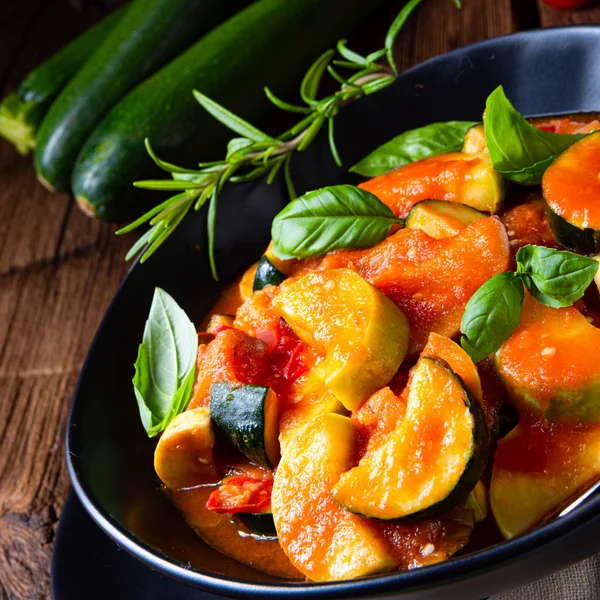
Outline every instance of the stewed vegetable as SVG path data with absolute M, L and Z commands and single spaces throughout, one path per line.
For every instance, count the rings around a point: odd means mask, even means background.
M 498 89 L 490 96 L 483 127 L 460 122 L 422 128 L 394 138 L 357 164 L 356 171 L 376 169 L 399 155 L 405 163 L 416 149 L 401 146 L 444 131 L 446 138 L 431 143 L 432 155 L 407 163 L 360 186 L 338 185 L 311 191 L 288 205 L 273 221 L 272 242 L 261 259 L 228 288 L 208 319 L 207 343 L 199 344 L 195 380 L 187 411 L 175 393 L 171 419 L 157 445 L 155 469 L 179 508 L 199 534 L 226 554 L 253 565 L 249 539 L 273 546 L 286 560 L 259 568 L 288 578 L 297 572 L 313 581 L 329 581 L 409 569 L 445 560 L 470 543 L 472 532 L 489 544 L 521 534 L 546 521 L 600 476 L 597 458 L 600 441 L 600 371 L 596 361 L 600 299 L 597 285 L 599 260 L 564 249 L 564 236 L 553 236 L 543 206 L 559 197 L 586 206 L 591 197 L 572 188 L 598 178 L 593 162 L 572 162 L 581 151 L 588 157 L 598 134 L 578 139 L 596 126 L 594 116 L 526 121 Z M 216 514 L 230 519 L 231 532 L 217 542 L 210 524 Z M 464 135 L 464 150 L 477 149 L 477 155 L 455 152 Z M 572 170 L 568 186 L 559 178 L 565 167 Z M 452 153 L 434 152 L 444 142 Z M 504 197 L 504 178 L 512 182 Z
M 464 501 L 483 473 L 487 460 L 487 432 L 484 414 L 479 405 L 453 371 L 436 359 L 422 358 L 416 367 L 411 379 L 405 414 L 381 446 L 368 453 L 355 468 L 343 473 L 331 492 L 335 500 L 346 509 L 368 517 L 387 520 L 436 516 Z

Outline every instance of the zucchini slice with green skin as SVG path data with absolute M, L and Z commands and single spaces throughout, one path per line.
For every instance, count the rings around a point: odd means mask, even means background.
M 461 379 L 443 363 L 431 358 L 421 358 L 417 364 L 410 385 L 405 416 L 382 444 L 364 457 L 356 467 L 344 473 L 331 492 L 335 500 L 346 509 L 370 518 L 389 520 L 409 519 L 414 520 L 433 517 L 463 503 L 480 478 L 487 463 L 489 441 L 485 416 L 477 400 L 473 398 Z
M 485 216 L 483 213 L 465 204 L 454 202 L 435 200 L 425 200 L 414 205 L 410 211 L 405 222 L 405 227 L 411 229 L 418 229 L 422 230 L 434 239 L 442 239 L 456 235 L 470 224 Z
M 223 382 L 217 382 L 212 386 L 210 405 L 211 418 L 217 429 L 227 439 L 243 454 L 255 464 L 271 469 L 277 464 L 279 457 L 278 426 L 278 398 L 275 392 L 266 386 L 247 385 L 237 386 Z
M 52 102 L 86 62 L 88 58 L 103 41 L 124 14 L 127 8 L 123 6 L 86 31 L 59 51 L 29 74 L 18 87 L 16 93 L 6 97 L 0 106 L 0 135 L 12 143 L 21 154 L 25 155 L 35 148 L 37 130 Z
M 258 291 L 269 285 L 277 286 L 283 282 L 287 277 L 287 276 L 276 268 L 266 256 L 262 256 L 258 263 L 255 274 L 253 284 L 253 291 Z
M 87 213 L 103 220 L 122 220 L 140 212 L 132 181 L 158 175 L 161 171 L 154 166 L 145 149 L 144 141 L 147 137 L 158 156 L 173 163 L 192 165 L 201 160 L 214 160 L 214 150 L 231 137 L 231 132 L 204 110 L 191 93 L 196 89 L 248 121 L 257 121 L 273 107 L 264 94 L 265 84 L 281 98 L 294 91 L 302 76 L 319 54 L 328 49 L 341 37 L 345 37 L 371 13 L 383 4 L 383 0 L 261 0 L 254 3 L 212 31 L 116 104 L 83 145 L 73 173 L 72 188 L 80 206 Z M 221 0 L 204 2 L 181 0 L 188 4 L 207 5 L 209 14 L 232 3 Z M 131 69 L 137 69 L 136 60 L 131 58 Z
M 72 172 L 79 152 L 94 129 L 114 105 L 129 91 L 199 39 L 205 33 L 244 4 L 243 0 L 225 2 L 218 0 L 191 1 L 187 0 L 134 0 L 123 16 L 53 103 L 40 128 L 35 153 L 35 167 L 41 182 L 51 189 L 66 191 L 70 190 Z M 167 116 L 169 106 L 159 103 L 154 105 L 153 119 L 160 121 Z M 131 136 L 137 125 L 137 115 L 132 114 L 126 129 L 120 131 L 122 135 Z M 135 180 L 135 174 L 130 172 L 126 174 L 130 182 Z M 190 88 L 178 90 L 181 95 L 192 92 Z
M 548 209 L 550 226 L 558 242 L 565 247 L 586 254 L 594 254 L 600 252 L 600 207 L 598 200 L 600 193 L 600 131 L 589 135 L 576 142 L 561 154 L 545 171 L 542 182 L 543 193 Z
M 518 328 L 494 355 L 495 367 L 512 401 L 520 411 L 541 416 L 552 422 L 585 423 L 600 424 L 600 363 L 597 358 L 600 345 L 600 330 L 590 323 L 579 311 L 572 307 L 557 309 L 544 306 L 526 293 Z
M 600 452 L 600 432 L 598 428 L 552 424 L 524 415 L 517 426 L 499 441 L 494 460 L 489 497 L 491 510 L 498 526 L 505 538 L 512 538 L 525 532 L 560 511 L 600 477 L 600 466 L 598 459 Z
M 266 512 L 264 513 L 251 514 L 243 513 L 238 513 L 236 516 L 251 533 L 256 536 L 267 539 L 278 539 L 272 512 Z
M 434 156 L 404 165 L 390 172 L 361 183 L 359 187 L 372 193 L 391 209 L 395 216 L 403 218 L 407 217 L 412 207 L 418 202 L 431 199 L 460 202 L 487 213 L 496 214 L 500 209 L 505 196 L 505 185 L 502 176 L 494 169 L 488 154 L 467 154 L 462 151 Z

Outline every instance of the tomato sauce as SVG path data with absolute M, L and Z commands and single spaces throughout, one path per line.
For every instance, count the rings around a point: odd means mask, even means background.
M 206 504 L 211 493 L 216 488 L 209 486 L 203 486 L 186 490 L 180 490 L 169 492 L 169 496 L 176 506 L 183 514 L 187 522 L 194 531 L 212 547 L 225 555 L 253 568 L 273 576 L 293 580 L 303 579 L 302 575 L 293 567 L 276 541 L 260 539 L 240 531 L 240 526 L 228 516 L 206 509 Z
M 559 246 L 553 233 L 550 228 L 546 207 L 540 190 L 533 192 L 527 192 L 524 196 L 522 202 L 514 206 L 510 206 L 503 211 L 500 216 L 502 221 L 506 228 L 512 253 L 516 253 L 518 249 L 528 244 L 541 245 L 558 249 Z
M 411 320 L 411 345 L 409 356 L 387 388 L 381 389 L 351 415 L 357 436 L 355 464 L 393 430 L 405 413 L 409 368 L 422 350 L 432 329 L 455 339 L 467 299 L 486 279 L 509 268 L 518 249 L 528 244 L 559 247 L 550 228 L 540 188 L 526 189 L 512 188 L 497 219 L 480 220 L 453 238 L 435 241 L 419 230 L 395 231 L 383 242 L 370 249 L 333 252 L 324 258 L 287 261 L 287 275 L 296 276 L 309 271 L 343 267 L 353 269 L 392 299 Z M 238 280 L 226 289 L 205 320 L 203 327 L 214 312 L 236 315 L 234 326 L 217 332 L 212 342 L 199 348 L 198 371 L 191 407 L 209 404 L 211 383 L 220 380 L 271 386 L 277 393 L 287 418 L 279 423 L 283 432 L 294 429 L 306 415 L 292 411 L 302 397 L 308 414 L 328 393 L 324 386 L 310 388 L 309 374 L 323 359 L 322 353 L 300 340 L 291 328 L 271 310 L 272 289 L 253 294 L 253 300 L 244 304 Z M 192 529 L 213 548 L 225 555 L 221 570 L 212 559 L 211 568 L 233 573 L 229 558 L 274 577 L 293 580 L 304 579 L 287 558 L 276 541 L 253 536 L 228 515 L 205 507 L 216 488 L 214 483 L 193 488 L 166 492 Z M 473 530 L 473 512 L 460 506 L 439 518 L 412 525 L 370 521 L 402 570 L 445 560 L 458 551 L 464 552 L 494 544 L 502 539 L 491 514 Z M 589 436 L 600 434 L 600 426 L 554 423 L 521 410 L 519 427 L 497 443 L 493 463 L 502 469 L 537 474 L 579 469 L 578 457 Z M 429 171 L 405 169 L 396 183 L 376 178 L 360 186 L 383 198 L 399 216 L 404 216 L 417 200 L 438 197 L 439 188 L 451 189 L 441 200 L 460 200 L 461 189 L 448 187 L 448 180 L 472 167 L 467 160 L 448 161 L 444 170 L 432 158 Z M 499 416 L 509 404 L 508 395 L 499 378 L 491 358 L 477 365 L 484 407 L 493 444 L 499 436 Z M 600 125 L 592 116 L 575 121 L 563 118 L 537 120 L 538 128 L 559 133 L 585 132 Z M 218 448 L 219 468 L 225 475 L 260 477 L 248 461 Z M 465 292 L 461 274 L 466 270 L 479 276 Z M 592 320 L 595 314 L 586 298 L 577 308 Z M 411 189 L 408 200 L 400 202 L 396 184 Z M 437 254 L 441 246 L 448 250 L 441 258 Z M 489 482 L 489 471 L 483 479 Z

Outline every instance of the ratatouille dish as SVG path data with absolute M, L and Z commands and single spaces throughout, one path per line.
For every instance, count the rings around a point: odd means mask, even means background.
M 194 326 L 166 292 L 157 289 L 136 365 L 134 384 L 143 424 L 150 435 L 159 435 L 153 462 L 166 493 L 198 535 L 219 551 L 275 577 L 325 582 L 416 568 L 517 536 L 548 520 L 600 477 L 600 297 L 595 283 L 600 249 L 600 130 L 594 114 L 525 120 L 498 87 L 488 98 L 483 123 L 460 122 L 436 123 L 401 134 L 360 161 L 351 171 L 370 179 L 312 191 L 291 202 L 273 221 L 272 240 L 261 259 L 225 290 L 203 323 Z M 168 359 L 154 360 L 170 344 L 174 348 Z

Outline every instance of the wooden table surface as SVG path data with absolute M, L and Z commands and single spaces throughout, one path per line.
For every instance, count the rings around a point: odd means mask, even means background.
M 9 144 L 0 139 L 0 554 L 0 600 L 49 597 L 49 567 L 55 528 L 70 485 L 63 454 L 64 431 L 71 397 L 84 358 L 96 329 L 127 268 L 123 259 L 133 237 L 114 237 L 114 226 L 92 221 L 82 214 L 69 196 L 48 193 L 36 180 L 30 157 L 20 157 Z M 399 63 L 405 68 L 438 54 L 469 43 L 518 30 L 557 25 L 600 22 L 600 1 L 578 11 L 558 11 L 534 0 L 464 0 L 464 9 L 457 12 L 448 0 L 426 0 L 401 34 L 398 46 Z M 72 0 L 0 0 L 0 94 L 10 92 L 30 70 L 120 2 L 87 2 Z M 372 41 L 372 49 L 380 47 L 379 36 L 402 0 L 389 1 L 389 10 L 363 31 L 359 39 Z

